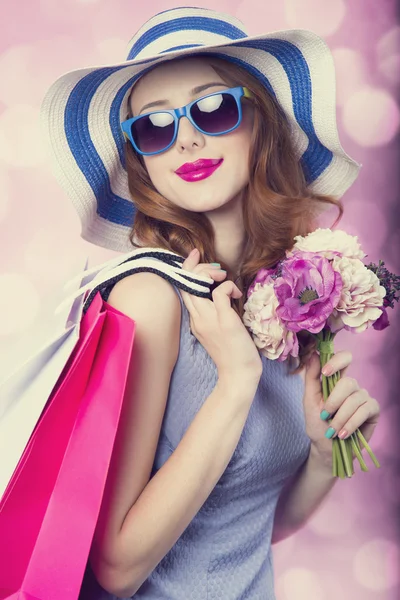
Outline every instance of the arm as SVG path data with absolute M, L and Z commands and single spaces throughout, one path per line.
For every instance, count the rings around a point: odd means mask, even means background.
M 120 558 L 120 566 L 116 581 L 120 581 L 119 593 L 124 597 L 134 594 L 151 572 L 177 541 L 207 499 L 225 470 L 237 445 L 247 418 L 254 392 L 244 391 L 220 380 L 194 419 L 174 452 L 145 488 L 138 500 L 128 513 L 121 529 L 118 542 L 118 554 Z
M 311 445 L 309 456 L 305 462 L 281 493 L 276 510 L 272 538 L 272 545 L 292 535 L 304 526 L 317 510 L 338 479 L 332 475 L 332 463 L 319 455 L 317 450 Z
M 243 376 L 238 372 L 228 380 L 220 377 L 216 386 L 191 423 L 177 448 L 158 472 L 149 480 L 164 412 L 171 374 L 179 349 L 179 317 L 176 312 L 176 305 L 180 309 L 179 299 L 170 285 L 155 274 L 141 273 L 121 281 L 114 288 L 108 302 L 136 320 L 136 335 L 132 366 L 132 385 L 128 385 L 108 479 L 90 557 L 91 566 L 98 581 L 109 592 L 123 598 L 133 595 L 182 534 L 204 503 L 222 475 L 236 447 L 248 415 L 258 382 Z M 140 286 L 133 286 L 133 278 L 140 278 Z
M 325 437 L 327 423 L 320 418 L 320 412 L 323 408 L 334 417 L 329 425 L 338 433 L 344 427 L 350 434 L 363 425 L 367 442 L 371 437 L 378 420 L 380 412 L 379 405 L 376 400 L 371 398 L 365 390 L 361 390 L 356 380 L 343 376 L 352 361 L 352 354 L 343 350 L 333 355 L 326 365 L 331 367 L 332 373 L 341 372 L 341 378 L 325 402 L 323 399 L 320 380 L 320 359 L 315 353 L 307 366 L 305 377 L 305 391 L 303 399 L 306 423 L 306 432 L 311 441 L 309 457 L 283 491 L 277 505 L 271 543 L 276 543 L 288 537 L 304 526 L 319 507 L 339 478 L 332 476 L 332 442 Z

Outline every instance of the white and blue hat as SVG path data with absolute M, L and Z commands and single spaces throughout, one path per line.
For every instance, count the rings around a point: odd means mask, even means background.
M 307 30 L 285 30 L 252 37 L 247 36 L 243 24 L 234 17 L 204 8 L 178 8 L 165 11 L 153 17 L 143 25 L 131 41 L 127 60 L 117 64 L 75 70 L 62 76 L 51 86 L 43 101 L 41 112 L 45 133 L 51 148 L 58 180 L 73 202 L 82 222 L 82 238 L 99 246 L 122 252 L 132 251 L 129 235 L 133 223 L 135 208 L 129 192 L 124 157 L 124 137 L 119 124 L 127 117 L 129 95 L 132 85 L 149 69 L 162 62 L 178 57 L 209 53 L 229 60 L 245 68 L 261 81 L 282 107 L 290 122 L 294 146 L 309 186 L 314 192 L 341 197 L 356 179 L 361 166 L 347 155 L 340 144 L 336 121 L 334 62 L 329 48 L 319 36 Z

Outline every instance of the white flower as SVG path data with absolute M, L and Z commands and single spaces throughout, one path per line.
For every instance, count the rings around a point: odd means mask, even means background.
M 283 360 L 290 354 L 293 356 L 298 356 L 298 342 L 296 334 L 286 329 L 280 320 L 276 313 L 278 302 L 273 287 L 273 283 L 268 285 L 264 284 L 256 283 L 252 293 L 244 306 L 243 322 L 252 332 L 255 345 L 262 350 L 263 355 L 272 360 L 278 359 Z
M 335 257 L 332 262 L 332 266 L 334 270 L 340 273 L 343 282 L 343 286 L 339 303 L 333 312 L 332 317 L 328 320 L 328 324 L 333 331 L 337 331 L 343 327 L 347 330 L 359 333 L 371 326 L 381 315 L 381 309 L 386 292 L 385 288 L 381 286 L 378 277 L 359 260 L 345 257 Z
M 361 249 L 357 236 L 352 236 L 341 230 L 335 230 L 319 228 L 306 236 L 296 236 L 294 245 L 291 251 L 287 251 L 287 256 L 291 256 L 298 251 L 314 252 L 319 254 L 330 260 L 339 254 L 346 257 L 361 259 L 367 255 Z

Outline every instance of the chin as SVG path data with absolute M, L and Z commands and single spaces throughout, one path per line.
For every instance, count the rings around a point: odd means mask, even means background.
M 190 204 L 186 209 L 198 212 L 211 212 L 222 208 L 226 206 L 232 201 L 232 197 L 220 199 L 214 197 L 205 199 L 201 198 L 195 199 L 192 195 L 191 199 Z

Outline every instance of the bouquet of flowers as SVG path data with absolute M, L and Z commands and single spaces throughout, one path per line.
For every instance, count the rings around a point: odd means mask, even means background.
M 316 337 L 322 368 L 334 354 L 333 341 L 337 333 L 343 329 L 357 334 L 372 326 L 377 330 L 383 330 L 389 325 L 387 307 L 394 308 L 394 300 L 399 301 L 400 277 L 389 272 L 381 259 L 377 265 L 372 263 L 366 265 L 361 261 L 367 256 L 361 249 L 356 236 L 351 236 L 344 231 L 319 228 L 306 236 L 296 236 L 294 246 L 286 252 L 286 257 L 273 268 L 260 270 L 248 291 L 243 321 L 250 331 L 256 345 L 265 356 L 272 360 L 284 361 L 290 356 L 297 357 L 299 353 L 298 332 L 305 331 Z M 358 458 L 362 471 L 369 471 L 362 457 L 360 443 L 367 451 L 376 467 L 380 466 L 370 447 L 359 429 L 345 440 L 333 438 L 333 475 L 341 478 L 353 476 L 353 456 Z M 336 373 L 330 376 L 322 375 L 323 398 L 325 402 L 341 376 Z

